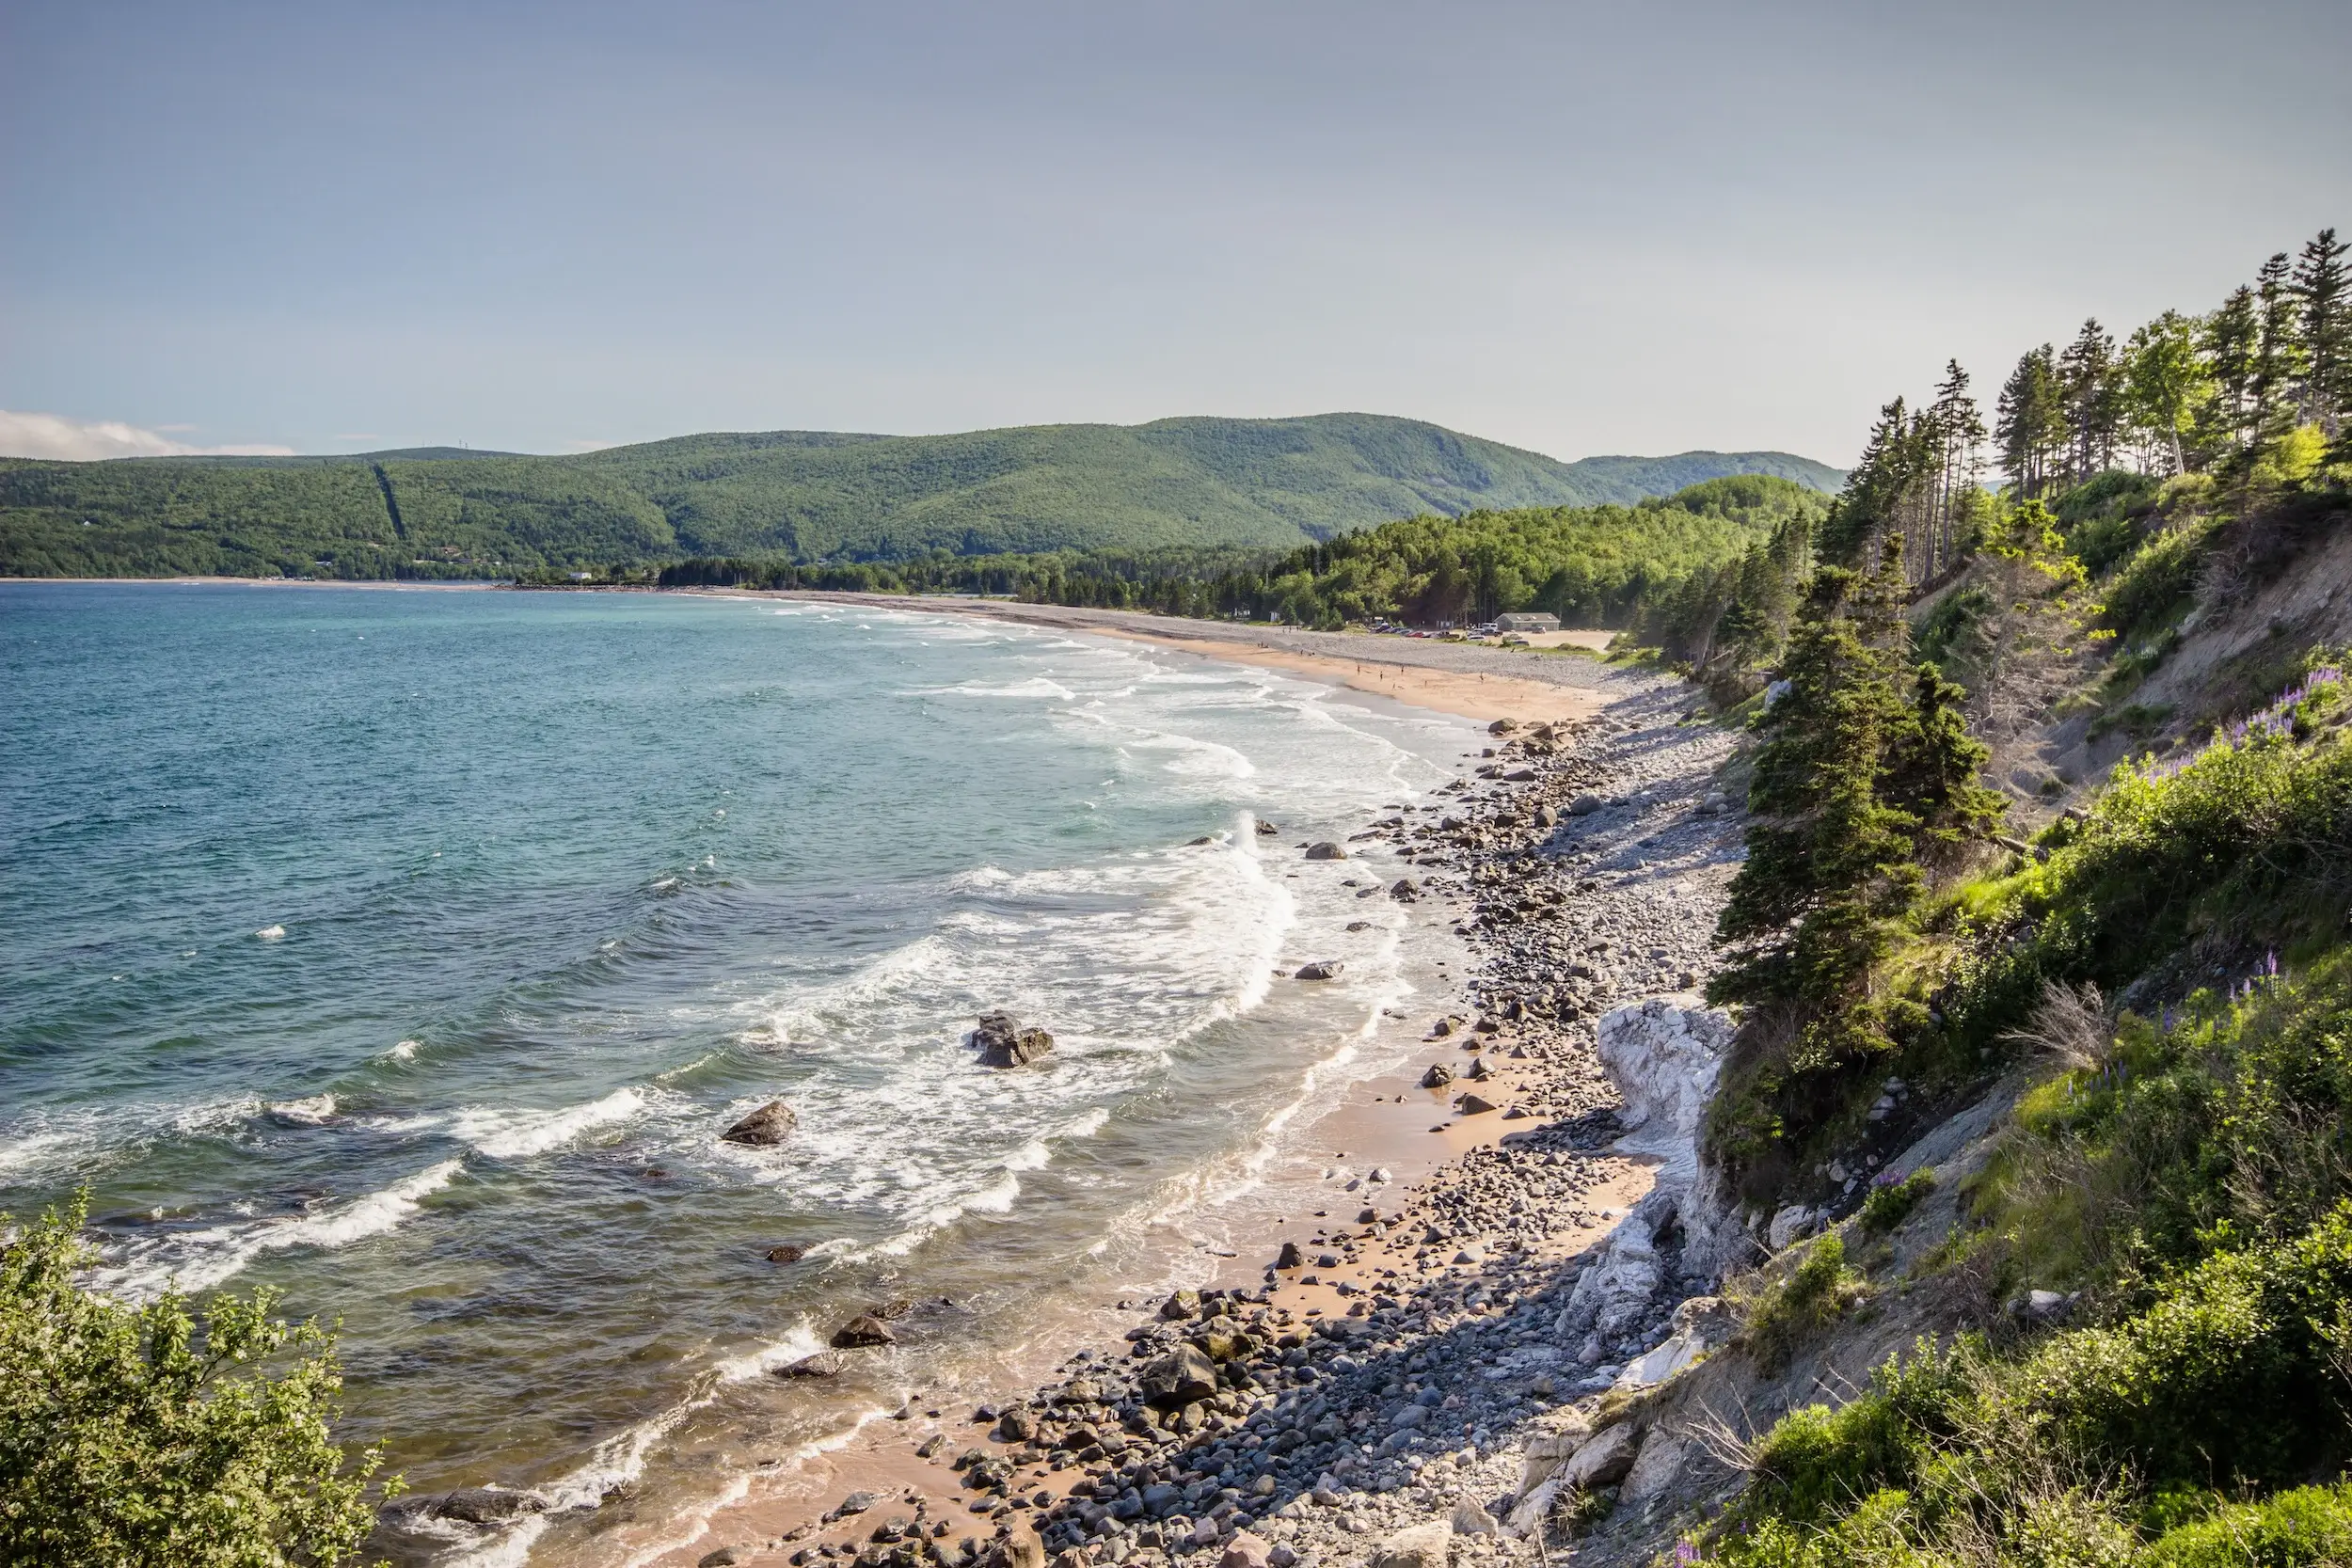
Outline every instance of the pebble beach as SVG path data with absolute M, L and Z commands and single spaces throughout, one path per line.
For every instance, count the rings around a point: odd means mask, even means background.
M 1466 949 L 1457 993 L 1427 1006 L 1414 1069 L 1360 1085 L 1326 1129 L 1334 1144 L 1315 1210 L 1241 1242 L 1210 1286 L 1120 1304 L 1120 1338 L 1073 1345 L 1049 1379 L 984 1403 L 930 1404 L 918 1393 L 880 1430 L 804 1465 L 795 1485 L 711 1515 L 695 1538 L 650 1560 L 664 1564 L 790 1563 L 795 1568 L 1091 1568 L 1092 1564 L 1432 1568 L 1448 1560 L 1536 1560 L 1553 1499 L 1605 1486 L 1639 1493 L 1634 1444 L 1612 1441 L 1604 1408 L 1613 1394 L 1662 1380 L 1721 1336 L 1707 1259 L 1686 1258 L 1669 1178 L 1688 1178 L 1688 1138 L 1705 1085 L 1661 1114 L 1651 1041 L 1698 1017 L 1715 917 L 1740 853 L 1739 817 L 1719 781 L 1736 740 L 1694 711 L 1687 688 L 1584 660 L 1452 644 L 1216 626 L 1300 669 L 1393 696 L 1410 674 L 1486 687 L 1493 708 L 1544 708 L 1530 686 L 1557 689 L 1556 718 L 1499 713 L 1473 771 L 1403 812 L 1368 822 L 1339 853 L 1380 851 L 1407 867 L 1376 892 L 1445 911 Z M 892 1303 L 836 1335 L 840 1348 L 779 1375 L 825 1376 L 890 1319 Z M 1158 618 L 1048 610 L 1070 628 L 1157 636 Z M 1409 659 L 1364 682 L 1367 658 Z

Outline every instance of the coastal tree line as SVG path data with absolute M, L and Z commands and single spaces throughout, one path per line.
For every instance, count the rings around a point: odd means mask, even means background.
M 1541 610 L 1584 626 L 1629 626 L 1698 578 L 1740 563 L 1760 541 L 1803 539 L 1829 504 L 1820 491 L 1776 476 L 1744 475 L 1712 480 L 1631 506 L 1474 511 L 1461 517 L 1416 516 L 1282 551 L 1208 550 L 954 557 L 942 553 L 909 562 L 810 565 L 787 561 L 695 560 L 674 563 L 650 577 L 660 584 L 1000 594 L 1030 602 L 1152 611 L 1196 617 L 1238 617 L 1326 628 L 1387 620 L 1425 626 L 1469 626 L 1508 610 Z

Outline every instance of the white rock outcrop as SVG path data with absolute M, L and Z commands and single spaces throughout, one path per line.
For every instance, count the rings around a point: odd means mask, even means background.
M 1597 1261 L 1579 1276 L 1554 1325 L 1561 1342 L 1572 1342 L 1590 1331 L 1607 1338 L 1622 1332 L 1644 1317 L 1662 1279 L 1654 1234 L 1643 1208 L 1628 1215 L 1606 1241 Z
M 1663 1160 L 1660 1180 L 1689 1180 L 1696 1176 L 1696 1141 L 1735 1026 L 1727 1015 L 1687 994 L 1650 998 L 1605 1014 L 1597 1027 L 1597 1056 L 1624 1101 L 1622 1148 Z
M 1737 1026 L 1725 1012 L 1706 1006 L 1696 994 L 1687 992 L 1648 998 L 1604 1015 L 1597 1029 L 1599 1060 L 1624 1101 L 1622 1149 L 1658 1162 L 1656 1191 L 1642 1208 L 1657 1212 L 1651 1227 L 1657 1228 L 1669 1206 L 1682 1232 L 1682 1269 L 1686 1275 L 1716 1278 L 1747 1261 L 1755 1249 L 1718 1175 L 1698 1158 L 1699 1134 Z

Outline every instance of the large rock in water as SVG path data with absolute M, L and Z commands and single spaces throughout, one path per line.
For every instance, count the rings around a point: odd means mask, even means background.
M 1028 1064 L 1051 1051 L 1054 1037 L 1042 1029 L 1023 1027 L 1011 1014 L 999 1010 L 982 1015 L 971 1037 L 983 1065 L 994 1068 L 1013 1068 Z
M 797 1125 L 797 1116 L 785 1101 L 778 1100 L 767 1103 L 737 1122 L 722 1134 L 723 1141 L 756 1147 L 773 1146 L 784 1143 Z
M 420 1512 L 432 1518 L 452 1519 L 477 1525 L 503 1524 L 548 1511 L 550 1501 L 539 1493 L 493 1487 L 458 1488 L 429 1499 Z
M 894 1343 L 897 1338 L 884 1323 L 870 1314 L 860 1314 L 839 1328 L 832 1338 L 831 1342 L 835 1349 L 867 1348 Z

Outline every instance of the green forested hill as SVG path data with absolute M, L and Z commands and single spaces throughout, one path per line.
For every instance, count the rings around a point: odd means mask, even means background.
M 15 575 L 499 575 L 508 571 L 649 563 L 692 556 L 756 556 L 805 562 L 900 560 L 942 549 L 960 555 L 1037 550 L 1246 546 L 1285 547 L 1414 515 L 1632 501 L 1726 474 L 1770 472 L 1832 490 L 1841 473 L 1790 454 L 1693 452 L 1664 458 L 1593 458 L 1573 465 L 1413 420 L 1355 413 L 1286 420 L 1172 419 L 1140 426 L 1056 425 L 915 437 L 795 432 L 702 435 L 557 458 L 433 449 L 332 458 L 132 460 L 85 464 L 0 460 L 0 572 Z

